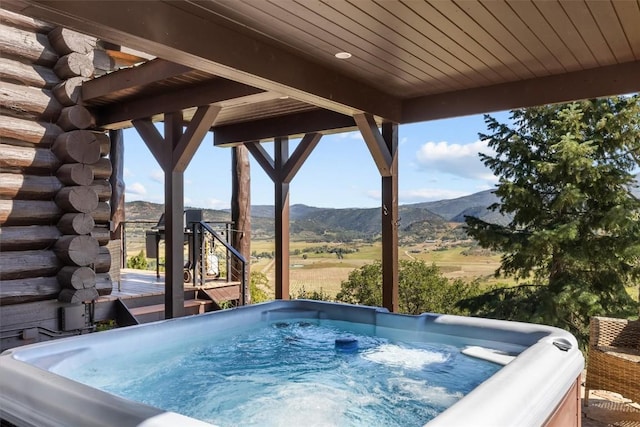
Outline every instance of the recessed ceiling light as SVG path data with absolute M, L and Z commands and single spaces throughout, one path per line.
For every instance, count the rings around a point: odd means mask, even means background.
M 352 57 L 352 54 L 348 52 L 339 52 L 335 54 L 335 57 L 339 59 L 348 59 Z

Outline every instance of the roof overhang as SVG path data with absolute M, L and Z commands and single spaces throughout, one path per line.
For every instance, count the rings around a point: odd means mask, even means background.
M 279 136 L 277 132 L 301 133 L 353 128 L 353 115 L 370 113 L 380 122 L 407 123 L 640 91 L 640 2 L 627 0 L 558 2 L 541 1 L 503 2 L 462 2 L 444 1 L 409 4 L 400 1 L 374 2 L 296 3 L 288 0 L 240 2 L 226 0 L 192 1 L 130 1 L 124 2 L 69 0 L 6 0 L 6 8 L 163 58 L 137 67 L 112 73 L 89 82 L 84 90 L 87 105 L 99 109 L 101 125 L 121 128 L 140 116 L 153 117 L 172 109 L 187 109 L 214 103 L 223 108 L 213 128 L 220 130 L 220 145 Z M 354 53 L 354 62 L 336 60 L 332 53 L 341 47 Z

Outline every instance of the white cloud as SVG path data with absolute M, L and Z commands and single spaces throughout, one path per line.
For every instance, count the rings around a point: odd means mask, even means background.
M 205 207 L 211 209 L 226 209 L 230 207 L 228 201 L 226 202 L 218 199 L 212 198 L 211 198 L 205 201 Z
M 488 181 L 495 182 L 496 178 L 493 174 L 481 161 L 478 154 L 480 152 L 491 155 L 495 152 L 487 146 L 487 141 L 478 141 L 466 145 L 458 144 L 451 144 L 447 142 L 428 142 L 419 149 L 416 154 L 416 161 L 419 169 L 429 172 L 437 172 L 444 173 L 470 179 L 478 179 Z
M 369 198 L 376 200 L 381 200 L 382 194 L 380 190 L 367 190 L 366 192 L 365 190 L 365 195 Z
M 164 184 L 164 172 L 160 169 L 154 169 L 149 175 L 150 179 L 154 181 L 159 183 Z
M 400 191 L 399 197 L 401 204 L 414 203 L 428 201 L 432 201 L 452 199 L 464 196 L 470 194 L 469 192 L 445 189 L 415 189 L 411 190 Z
M 133 183 L 126 186 L 126 193 L 137 196 L 142 196 L 147 194 L 147 191 L 143 184 L 142 184 L 138 182 Z
M 134 177 L 135 175 L 131 170 L 125 167 L 123 170 L 123 177 L 128 178 Z

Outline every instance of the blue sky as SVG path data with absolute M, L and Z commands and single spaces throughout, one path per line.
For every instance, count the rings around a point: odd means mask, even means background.
M 487 131 L 482 114 L 399 126 L 399 203 L 404 204 L 453 198 L 492 188 L 496 182 L 495 176 L 479 161 L 478 152 L 489 152 L 485 142 L 479 140 L 478 133 Z M 364 207 L 380 207 L 380 176 L 369 152 L 359 132 L 325 135 L 290 184 L 290 203 L 333 208 Z M 231 195 L 231 152 L 229 148 L 214 147 L 212 134 L 207 134 L 185 173 L 185 206 L 218 209 L 229 208 Z M 163 203 L 163 172 L 135 130 L 131 128 L 124 131 L 126 201 L 142 200 Z M 251 196 L 253 205 L 273 205 L 273 184 L 257 163 L 251 157 Z M 490 114 L 504 123 L 508 120 L 508 111 Z M 272 143 L 265 143 L 266 150 L 272 152 Z M 297 141 L 291 141 L 290 154 L 295 148 Z

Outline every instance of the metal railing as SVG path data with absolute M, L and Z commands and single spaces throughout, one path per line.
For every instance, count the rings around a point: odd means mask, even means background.
M 246 259 L 235 248 L 206 222 L 202 221 L 192 225 L 193 229 L 194 243 L 194 253 L 199 250 L 199 262 L 194 262 L 193 268 L 194 272 L 193 280 L 195 285 L 198 280 L 200 285 L 204 286 L 207 276 L 217 276 L 217 278 L 225 278 L 227 282 L 236 281 L 240 282 L 240 305 L 246 305 L 247 283 L 247 278 Z M 229 235 L 229 230 L 227 230 L 227 238 Z M 224 263 L 219 262 L 222 259 Z M 197 270 L 198 274 L 194 274 Z

